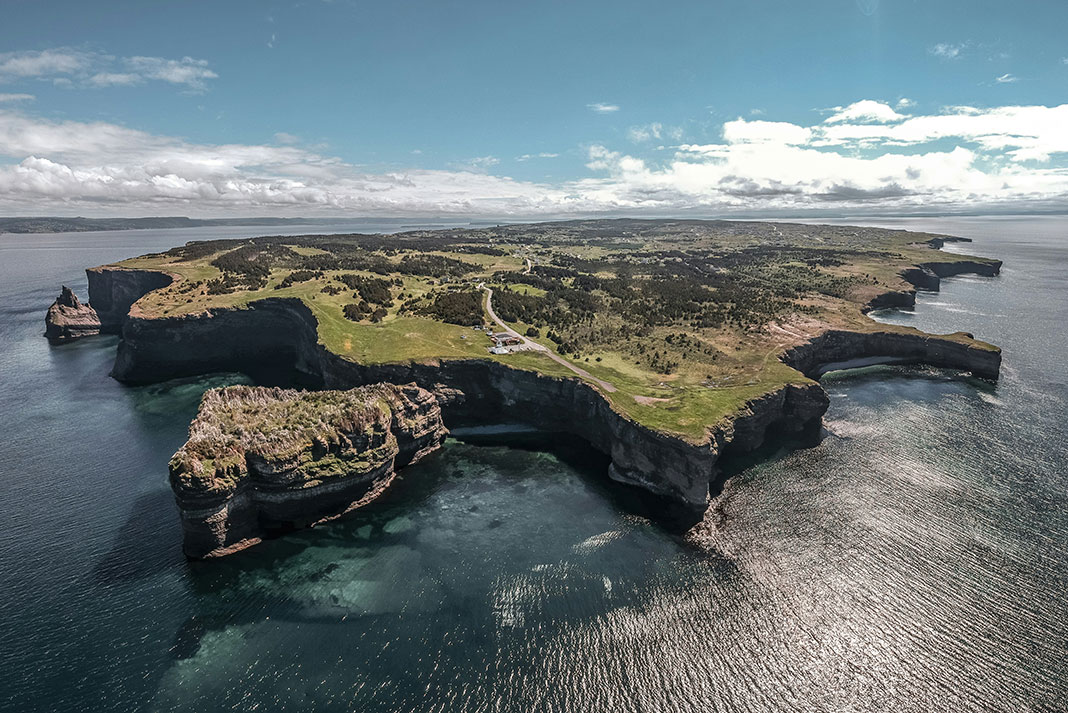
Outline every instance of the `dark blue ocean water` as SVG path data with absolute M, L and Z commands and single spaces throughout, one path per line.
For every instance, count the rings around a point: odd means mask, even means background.
M 974 237 L 968 251 L 1005 260 L 1001 277 L 948 279 L 941 293 L 921 296 L 916 312 L 878 315 L 932 331 L 967 330 L 1004 347 L 1003 379 L 995 385 L 921 368 L 879 367 L 828 375 L 827 435 L 816 448 L 775 454 L 731 479 L 718 502 L 724 520 L 704 550 L 685 543 L 642 517 L 605 481 L 603 461 L 571 443 L 523 448 L 450 441 L 443 453 L 405 472 L 401 486 L 365 513 L 270 543 L 224 561 L 190 564 L 181 557 L 178 519 L 166 482 L 166 461 L 180 444 L 204 388 L 238 379 L 232 375 L 133 389 L 107 378 L 116 340 L 108 336 L 53 348 L 41 337 L 44 311 L 64 282 L 85 295 L 84 267 L 225 232 L 194 230 L 0 237 L 0 710 L 7 711 L 482 711 L 1063 711 L 1068 709 L 1068 286 L 1068 221 L 1064 217 L 895 220 L 895 224 Z

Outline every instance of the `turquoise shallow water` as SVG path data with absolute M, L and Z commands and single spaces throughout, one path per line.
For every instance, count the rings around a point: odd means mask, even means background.
M 813 449 L 773 454 L 730 480 L 719 503 L 724 519 L 705 550 L 689 546 L 652 523 L 605 479 L 605 461 L 575 442 L 449 442 L 443 452 L 406 471 L 399 487 L 367 511 L 325 527 L 287 537 L 220 562 L 189 564 L 180 556 L 180 530 L 165 479 L 167 458 L 181 443 L 202 389 L 241 378 L 229 375 L 142 388 L 124 388 L 106 377 L 116 340 L 109 336 L 52 349 L 41 337 L 43 312 L 63 281 L 84 292 L 82 267 L 173 245 L 199 233 L 184 231 L 0 237 L 0 523 L 0 711 L 420 710 L 817 711 L 1062 711 L 1068 694 L 1068 366 L 1067 220 L 1041 219 L 904 220 L 905 227 L 930 228 L 977 238 L 966 250 L 1006 260 L 1002 277 L 949 279 L 940 294 L 922 295 L 916 312 L 877 315 L 933 331 L 965 329 L 1005 347 L 1004 376 L 997 386 L 923 368 L 877 367 L 825 376 L 831 399 L 825 439 Z

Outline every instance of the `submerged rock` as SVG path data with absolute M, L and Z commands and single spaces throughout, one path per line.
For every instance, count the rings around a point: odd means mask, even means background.
M 89 304 L 82 304 L 76 295 L 69 287 L 63 286 L 60 295 L 50 307 L 46 315 L 46 330 L 45 335 L 52 343 L 60 343 L 70 341 L 81 337 L 95 335 L 100 333 L 101 323 L 96 311 Z
M 396 470 L 438 449 L 447 435 L 436 396 L 414 385 L 378 384 L 345 391 L 308 392 L 276 388 L 236 386 L 206 392 L 186 444 L 171 458 L 170 479 L 182 517 L 185 555 L 197 558 L 225 555 L 259 542 L 266 535 L 312 525 L 368 503 L 382 493 L 395 477 Z

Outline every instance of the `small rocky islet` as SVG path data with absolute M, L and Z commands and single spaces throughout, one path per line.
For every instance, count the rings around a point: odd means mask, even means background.
M 182 517 L 185 554 L 194 559 L 232 553 L 256 543 L 271 533 L 286 531 L 331 519 L 374 499 L 392 482 L 399 468 L 418 461 L 439 448 L 447 434 L 437 397 L 415 385 L 378 384 L 349 390 L 303 391 L 270 387 L 232 386 L 206 391 L 189 432 L 189 439 L 170 461 L 170 480 Z
M 875 322 L 864 315 L 874 308 L 912 306 L 917 289 L 937 290 L 941 278 L 966 273 L 997 275 L 1001 262 L 937 251 L 956 237 L 871 229 L 711 221 L 573 221 L 563 223 L 374 236 L 301 236 L 195 243 L 164 253 L 89 269 L 89 306 L 66 288 L 47 314 L 47 334 L 54 344 L 103 331 L 122 334 L 112 376 L 130 384 L 222 371 L 281 370 L 308 390 L 234 386 L 206 392 L 187 441 L 170 462 L 171 484 L 181 513 L 186 556 L 197 559 L 234 553 L 269 536 L 320 522 L 367 504 L 390 485 L 398 469 L 436 450 L 444 439 L 449 418 L 469 423 L 513 422 L 578 436 L 611 458 L 610 478 L 646 492 L 667 517 L 696 523 L 721 482 L 720 458 L 753 451 L 775 434 L 817 435 L 829 400 L 817 380 L 829 366 L 884 362 L 921 363 L 997 379 L 1001 350 L 963 333 L 937 335 Z M 490 350 L 488 321 L 508 332 Z
M 46 317 L 46 330 L 45 335 L 52 343 L 61 343 L 87 336 L 99 334 L 101 330 L 101 320 L 95 309 L 87 304 L 83 304 L 71 288 L 63 285 L 60 295 L 49 308 Z

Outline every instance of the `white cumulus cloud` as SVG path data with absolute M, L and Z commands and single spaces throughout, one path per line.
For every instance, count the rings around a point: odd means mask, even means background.
M 1068 106 L 948 107 L 937 113 L 877 121 L 890 116 L 879 102 L 851 104 L 838 113 L 853 112 L 832 122 L 816 120 L 809 124 L 739 118 L 725 123 L 717 141 L 683 145 L 655 159 L 598 143 L 587 148 L 586 175 L 548 184 L 493 175 L 500 165 L 496 156 L 478 156 L 447 170 L 367 171 L 284 134 L 275 135 L 274 144 L 201 144 L 104 122 L 60 121 L 0 108 L 0 213 L 161 214 L 452 215 L 530 218 L 604 213 L 663 214 L 797 213 L 813 210 L 847 211 L 1068 209 Z M 555 157 L 547 153 L 519 155 L 518 160 Z
M 844 107 L 834 107 L 832 116 L 828 117 L 824 123 L 841 123 L 848 122 L 871 123 L 891 123 L 903 120 L 905 116 L 897 112 L 886 103 L 872 100 L 861 100 Z M 899 107 L 908 106 L 908 99 L 897 102 Z
M 812 130 L 792 123 L 757 120 L 750 121 L 739 117 L 736 121 L 725 122 L 723 131 L 724 137 L 730 143 L 804 144 L 811 140 Z
M 587 104 L 587 108 L 597 113 L 611 113 L 619 111 L 620 107 L 618 105 L 598 102 L 599 103 L 593 103 Z

